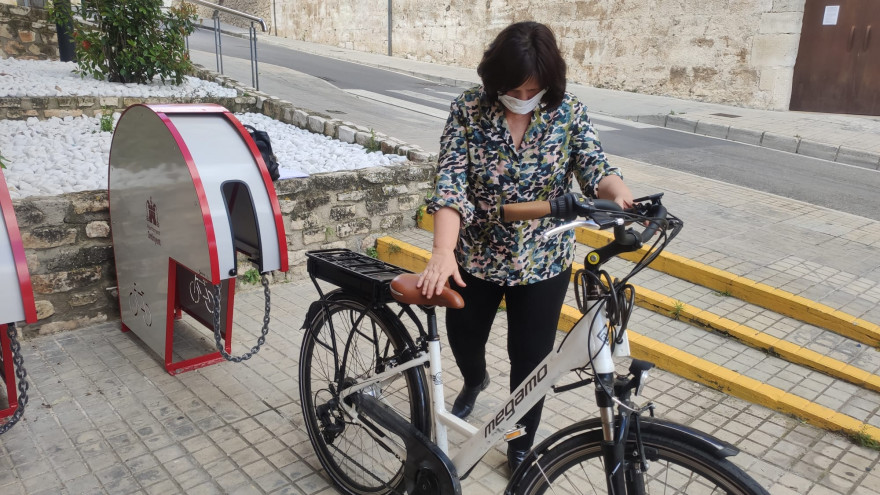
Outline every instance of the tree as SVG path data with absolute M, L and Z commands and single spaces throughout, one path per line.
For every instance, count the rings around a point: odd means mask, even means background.
M 49 13 L 58 24 L 72 20 L 75 26 L 73 34 L 76 50 L 78 73 L 113 82 L 132 83 L 150 83 L 156 75 L 163 81 L 169 80 L 176 84 L 180 84 L 193 67 L 186 49 L 185 38 L 195 30 L 196 7 L 183 1 L 166 12 L 162 10 L 163 0 L 85 0 L 77 7 L 71 8 L 63 2 L 54 3 Z

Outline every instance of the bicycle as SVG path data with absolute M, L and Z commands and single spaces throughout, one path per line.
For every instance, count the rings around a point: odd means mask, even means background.
M 152 316 L 150 308 L 144 299 L 144 291 L 138 290 L 136 282 L 134 282 L 132 288 L 129 293 L 129 306 L 133 316 L 138 316 L 139 313 L 147 326 L 152 326 Z
M 189 284 L 189 294 L 194 304 L 199 304 L 202 298 L 204 298 L 204 304 L 207 311 L 212 314 L 214 313 L 214 296 L 204 280 L 197 275 L 193 274 L 193 279 Z
M 600 414 L 557 431 L 534 447 L 510 478 L 505 494 L 578 493 L 648 494 L 653 493 L 716 493 L 764 495 L 768 492 L 727 458 L 739 452 L 734 446 L 686 426 L 655 418 L 653 403 L 637 407 L 631 396 L 640 394 L 653 364 L 633 358 L 627 375 L 617 375 L 613 359 L 629 355 L 626 327 L 636 295 L 628 280 L 648 265 L 680 231 L 684 222 L 666 212 L 659 194 L 638 199 L 634 208 L 623 212 L 613 201 L 586 200 L 571 193 L 555 200 L 507 205 L 501 211 L 504 222 L 552 216 L 569 222 L 546 233 L 554 236 L 581 226 L 613 230 L 614 241 L 587 254 L 583 268 L 574 277 L 575 296 L 583 316 L 548 356 L 479 428 L 452 415 L 445 407 L 436 307 L 463 307 L 461 297 L 449 287 L 428 301 L 415 286 L 419 275 L 347 250 L 309 251 L 307 269 L 320 297 L 308 309 L 300 358 L 300 396 L 307 433 L 321 464 L 340 492 L 358 495 L 379 493 L 450 494 L 461 492 L 460 482 L 499 439 L 511 440 L 524 433 L 515 422 L 551 389 L 557 393 L 592 384 Z M 614 279 L 600 267 L 609 259 L 647 244 L 657 235 L 644 256 L 623 279 Z M 467 438 L 452 456 L 449 451 L 448 433 L 451 428 Z M 556 387 L 557 380 L 572 370 L 578 381 Z M 414 340 L 401 317 L 411 320 L 419 333 Z M 338 289 L 323 293 L 318 280 L 334 284 Z M 413 310 L 414 305 L 426 314 L 427 329 Z M 640 234 L 632 226 L 645 225 Z

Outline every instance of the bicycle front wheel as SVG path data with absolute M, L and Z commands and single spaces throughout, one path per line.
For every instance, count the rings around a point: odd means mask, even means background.
M 686 444 L 662 432 L 643 431 L 641 436 L 648 464 L 648 471 L 644 474 L 645 494 L 677 494 L 700 495 L 707 494 L 750 495 L 768 495 L 757 482 L 728 460 Z M 563 493 L 579 494 L 584 493 L 608 493 L 601 449 L 602 437 L 601 431 L 594 430 L 575 436 L 551 448 L 532 465 L 514 490 L 518 495 L 531 495 Z M 636 451 L 635 438 L 631 433 L 626 450 L 627 454 Z
M 363 382 L 392 365 L 403 361 L 414 351 L 414 345 L 400 320 L 388 308 L 372 309 L 364 303 L 337 291 L 328 295 L 329 300 L 322 310 L 316 312 L 306 330 L 300 356 L 300 396 L 307 432 L 320 462 L 341 492 L 356 495 L 396 492 L 402 493 L 403 457 L 394 454 L 388 446 L 392 442 L 403 445 L 402 441 L 360 415 L 353 417 L 343 409 L 338 393 L 341 389 Z M 423 368 L 416 367 L 370 386 L 363 391 L 384 402 L 426 435 L 430 434 L 429 398 Z

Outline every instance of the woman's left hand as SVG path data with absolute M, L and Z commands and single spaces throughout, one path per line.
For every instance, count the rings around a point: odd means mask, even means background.
M 597 196 L 601 199 L 605 199 L 612 200 L 624 209 L 633 207 L 633 197 L 632 193 L 628 187 L 618 175 L 608 175 L 601 179 L 597 187 Z

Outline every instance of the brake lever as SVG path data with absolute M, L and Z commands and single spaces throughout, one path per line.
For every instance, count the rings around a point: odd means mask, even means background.
M 547 241 L 551 238 L 564 232 L 579 227 L 585 227 L 598 230 L 601 226 L 592 220 L 575 220 L 577 221 L 570 222 L 554 228 L 546 232 L 542 236 L 543 240 Z

